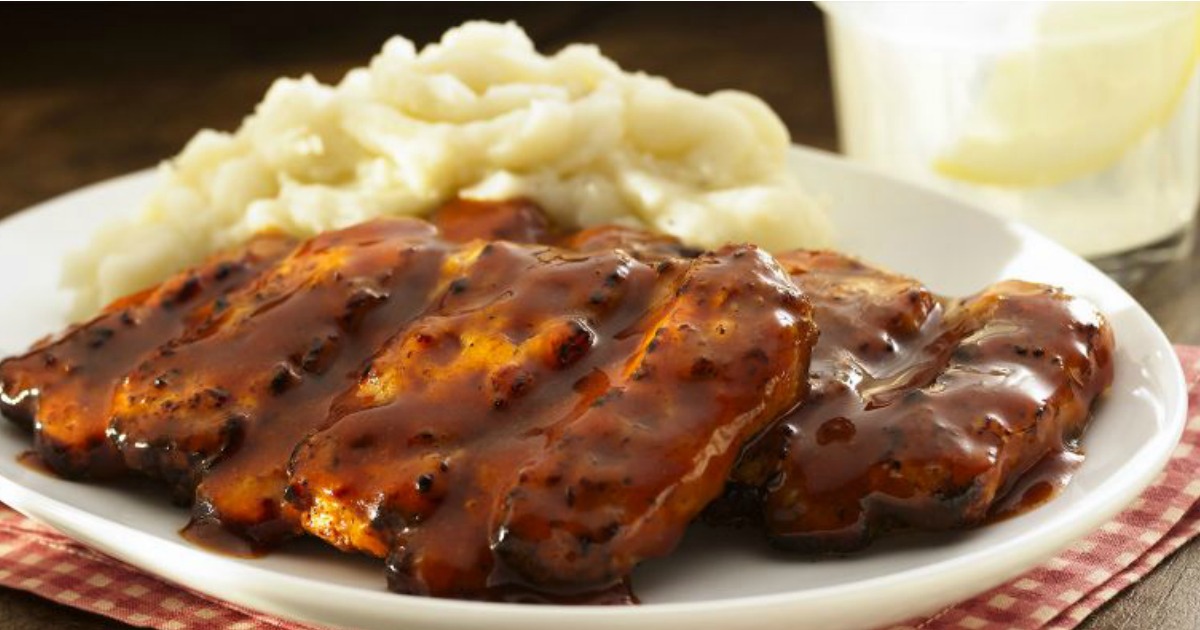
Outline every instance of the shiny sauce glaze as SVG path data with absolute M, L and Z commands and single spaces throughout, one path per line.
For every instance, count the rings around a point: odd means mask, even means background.
M 554 242 L 558 247 L 579 252 L 599 252 L 613 250 L 621 250 L 641 261 L 650 263 L 664 259 L 679 258 L 693 258 L 699 255 L 702 251 L 687 246 L 674 237 L 651 232 L 641 229 L 617 225 L 600 225 L 558 235 Z
M 1113 341 L 1110 328 L 1093 307 L 1048 286 L 1013 281 L 1002 282 L 960 302 L 940 299 L 914 280 L 875 269 L 832 252 L 796 252 L 779 256 L 796 283 L 812 299 L 821 336 L 813 357 L 810 396 L 748 448 L 733 476 L 728 494 L 707 513 L 710 521 L 751 520 L 763 522 L 775 545 L 809 551 L 848 551 L 863 547 L 878 533 L 896 528 L 945 529 L 977 525 L 996 513 L 1010 514 L 1045 501 L 1067 481 L 1080 456 L 1077 445 L 1093 405 L 1111 383 Z
M 673 259 L 647 264 L 614 249 L 586 254 L 493 241 L 458 255 L 450 291 L 435 301 L 436 308 L 381 349 L 357 386 L 334 403 L 333 423 L 299 445 L 292 462 L 291 501 L 303 513 L 304 529 L 338 546 L 386 558 L 392 590 L 433 596 L 496 599 L 520 592 L 596 601 L 596 594 L 619 594 L 636 563 L 671 551 L 694 516 L 719 493 L 742 443 L 802 396 L 813 335 L 808 306 L 772 259 L 752 247 L 733 247 L 690 260 Z
M 300 533 L 297 512 L 283 499 L 287 474 L 287 460 L 299 439 L 326 421 L 332 398 L 355 382 L 369 354 L 423 313 L 433 295 L 457 290 L 437 276 L 456 243 L 501 239 L 535 242 L 550 240 L 550 224 L 537 206 L 525 200 L 486 202 L 454 199 L 433 212 L 432 226 L 413 220 L 385 220 L 318 238 L 240 297 L 243 316 L 210 341 L 211 330 L 191 335 L 204 339 L 184 352 L 203 356 L 212 352 L 228 372 L 214 379 L 251 390 L 238 398 L 250 403 L 233 409 L 219 402 L 214 409 L 193 408 L 183 413 L 194 423 L 164 441 L 159 429 L 173 422 L 170 415 L 141 430 L 145 439 L 127 448 L 127 455 L 144 463 L 138 468 L 171 481 L 180 500 L 193 502 L 193 517 L 182 533 L 187 539 L 208 549 L 243 557 L 260 556 L 283 540 Z M 222 351 L 229 345 L 242 345 L 265 359 L 261 364 L 245 363 Z M 253 385 L 251 371 L 270 369 L 269 382 Z M 126 422 L 114 422 L 114 435 L 127 445 Z M 240 446 L 247 438 L 271 440 L 273 446 Z M 175 360 L 176 347 L 166 351 L 176 365 L 188 366 L 188 359 Z M 187 460 L 177 457 L 183 442 L 189 442 Z M 212 415 L 207 423 L 195 421 L 196 412 Z M 230 390 L 216 384 L 215 391 L 227 394 Z M 194 342 L 186 339 L 176 343 L 189 346 Z M 150 383 L 157 390 L 162 382 L 155 380 Z M 143 369 L 145 374 L 163 370 Z
M 1078 446 L 1068 445 L 1067 448 L 1053 450 L 1009 484 L 1009 489 L 993 503 L 985 520 L 988 523 L 999 522 L 1028 512 L 1050 501 L 1068 485 L 1075 473 L 1085 460 L 1085 456 Z
M 338 547 L 384 557 L 393 591 L 518 602 L 632 603 L 628 573 L 639 560 L 668 553 L 692 517 L 719 492 L 739 448 L 752 434 L 723 497 L 708 507 L 709 521 L 763 523 L 779 546 L 820 551 L 849 551 L 894 527 L 947 528 L 1006 518 L 1052 498 L 1082 459 L 1076 444 L 1091 405 L 1111 379 L 1111 331 L 1093 309 L 1045 286 L 1004 282 L 960 303 L 936 297 L 917 282 L 830 252 L 796 252 L 779 257 L 793 281 L 813 301 L 813 312 L 770 258 L 745 246 L 703 255 L 668 237 L 616 225 L 558 234 L 530 202 L 453 202 L 434 214 L 437 232 L 421 221 L 384 221 L 321 236 L 272 266 L 288 247 L 278 239 L 236 275 L 206 266 L 110 306 L 101 316 L 0 365 L 4 412 L 58 445 L 22 458 L 34 469 L 43 458 L 57 475 L 99 477 L 130 467 L 170 482 L 179 500 L 195 504 L 186 535 L 200 545 L 251 556 L 304 529 Z M 122 320 L 138 312 L 136 332 L 87 332 Z M 822 328 L 807 380 L 808 350 L 815 337 L 810 315 Z M 125 375 L 110 428 L 106 401 Z
M 442 239 L 462 243 L 475 239 L 498 240 L 533 244 L 550 242 L 553 237 L 553 230 L 543 211 L 534 203 L 526 199 L 516 199 L 500 201 L 483 201 L 455 198 L 435 210 L 429 220 L 437 227 Z
M 47 468 L 66 478 L 107 478 L 124 472 L 123 464 L 106 436 L 113 390 L 123 375 L 132 369 L 143 355 L 209 315 L 208 307 L 215 300 L 246 283 L 291 248 L 291 242 L 282 237 L 264 236 L 233 252 L 216 255 L 199 266 L 176 275 L 159 286 L 116 301 L 91 321 L 70 328 L 61 336 L 38 343 L 28 353 L 0 362 L 0 410 L 4 415 L 35 432 L 35 450 Z
M 245 539 L 253 548 L 270 545 L 298 533 L 298 520 L 283 500 L 288 457 L 303 437 L 326 423 L 330 399 L 356 379 L 365 360 L 393 333 L 420 315 L 430 295 L 439 292 L 439 271 L 451 245 L 435 238 L 436 230 L 426 222 L 413 219 L 379 220 L 314 237 L 229 298 L 219 316 L 193 327 L 151 353 L 125 377 L 115 393 L 110 432 L 128 467 L 169 482 L 179 500 L 193 502 L 193 514 L 187 532 L 191 538 L 211 544 L 229 531 Z

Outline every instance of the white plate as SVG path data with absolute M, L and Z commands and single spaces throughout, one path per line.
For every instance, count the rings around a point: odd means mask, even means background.
M 1006 276 L 1055 283 L 1094 301 L 1111 319 L 1118 340 L 1115 384 L 1084 441 L 1089 456 L 1073 483 L 1051 503 L 1028 514 L 976 531 L 946 535 L 914 535 L 885 542 L 854 558 L 811 561 L 770 551 L 754 532 L 692 530 L 679 553 L 639 568 L 634 584 L 645 605 L 625 608 L 540 606 L 448 601 L 386 593 L 380 563 L 332 552 L 315 543 L 300 544 L 261 560 L 242 560 L 209 553 L 189 545 L 176 534 L 187 515 L 159 497 L 56 480 L 18 465 L 15 457 L 28 446 L 28 437 L 10 426 L 0 428 L 0 500 L 118 558 L 202 592 L 289 618 L 358 627 L 559 629 L 688 627 L 692 630 L 724 628 L 868 628 L 930 612 L 998 584 L 1044 560 L 1103 523 L 1131 501 L 1164 464 L 1184 425 L 1186 401 L 1182 372 L 1166 338 L 1134 300 L 1094 268 L 1038 234 L 938 194 L 892 180 L 821 152 L 797 149 L 794 164 L 809 187 L 830 200 L 843 249 L 924 280 L 940 293 L 965 294 Z M 0 313 L 0 352 L 12 354 L 63 325 L 67 297 L 55 290 L 62 253 L 79 246 L 106 215 L 134 207 L 152 185 L 151 173 L 138 173 L 60 197 L 0 223 L 0 268 L 5 270 L 6 305 Z

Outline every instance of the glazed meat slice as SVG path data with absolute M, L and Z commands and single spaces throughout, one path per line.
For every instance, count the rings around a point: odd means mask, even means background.
M 673 236 L 651 232 L 643 229 L 616 225 L 600 225 L 569 233 L 558 238 L 556 244 L 566 249 L 583 252 L 593 252 L 619 249 L 642 261 L 654 261 L 673 258 L 693 258 L 701 253 L 700 250 L 688 247 Z
M 289 455 L 302 438 L 327 422 L 330 399 L 356 381 L 364 363 L 394 333 L 419 316 L 444 289 L 444 266 L 453 246 L 436 238 L 436 229 L 416 219 L 382 219 L 310 239 L 246 287 L 227 296 L 228 306 L 215 318 L 162 346 L 131 371 L 116 391 L 110 432 L 129 467 L 169 482 L 180 501 L 194 500 L 191 535 L 204 539 L 232 532 L 256 546 L 267 546 L 298 532 L 298 522 L 283 500 Z
M 135 366 L 142 356 L 219 309 L 221 296 L 249 282 L 255 275 L 290 249 L 292 243 L 283 237 L 263 236 L 232 252 L 217 255 L 197 267 L 178 274 L 156 287 L 116 301 L 89 322 L 70 328 L 60 337 L 42 342 L 25 354 L 0 362 L 0 408 L 7 417 L 35 431 L 35 451 L 50 469 L 67 478 L 108 478 L 125 470 L 106 436 L 113 390 L 121 377 Z
M 392 590 L 446 597 L 519 599 L 539 593 L 561 598 L 620 592 L 631 569 L 643 559 L 669 553 L 695 515 L 719 493 L 743 443 L 805 394 L 809 351 L 815 338 L 809 305 L 772 258 L 751 247 L 731 247 L 690 260 L 664 259 L 651 266 L 615 249 L 579 254 L 552 248 L 499 242 L 483 245 L 462 263 L 449 295 L 433 311 L 381 348 L 355 388 L 334 404 L 334 422 L 302 443 L 293 457 L 290 499 L 303 514 L 304 529 L 340 547 L 386 557 Z
M 708 511 L 711 521 L 748 516 L 763 520 L 774 544 L 810 551 L 849 551 L 866 545 L 877 533 L 893 528 L 946 529 L 982 523 L 1022 480 L 1054 462 L 1078 461 L 1077 440 L 1083 432 L 1093 404 L 1112 382 L 1113 337 L 1107 322 L 1091 305 L 1048 286 L 1016 281 L 1001 282 L 963 301 L 939 300 L 915 280 L 874 269 L 848 257 L 828 252 L 796 252 L 779 257 L 799 287 L 812 299 L 821 336 L 813 356 L 810 399 L 782 419 L 747 450 L 734 475 L 729 493 Z
M 484 201 L 455 198 L 435 210 L 429 220 L 437 227 L 443 239 L 463 243 L 474 239 L 495 240 L 504 240 L 521 243 L 545 243 L 551 240 L 552 230 L 549 222 L 541 208 L 531 201 L 522 199 L 491 201 Z
M 0 361 L 0 412 L 16 423 L 35 431 L 35 450 L 52 471 L 69 478 L 107 478 L 127 470 L 121 458 L 105 434 L 111 415 L 111 401 L 117 382 L 151 352 L 203 322 L 214 310 L 219 312 L 227 300 L 213 301 L 253 280 L 257 274 L 289 252 L 296 244 L 286 237 L 265 235 L 234 251 L 218 254 L 199 266 L 176 275 L 156 287 L 118 300 L 89 322 L 71 328 L 61 336 L 41 342 L 25 354 Z M 477 238 L 536 242 L 550 238 L 547 219 L 537 206 L 527 201 L 475 202 L 455 199 L 436 211 L 433 221 L 447 240 L 465 241 Z
M 526 244 L 552 244 L 560 248 L 584 253 L 609 251 L 619 249 L 644 262 L 678 258 L 694 258 L 703 252 L 687 246 L 675 237 L 629 226 L 608 224 L 594 226 L 564 233 L 552 226 L 543 211 L 533 202 L 525 199 L 486 201 L 456 198 L 439 207 L 429 219 L 438 229 L 444 239 L 462 243 L 475 239 L 508 241 Z

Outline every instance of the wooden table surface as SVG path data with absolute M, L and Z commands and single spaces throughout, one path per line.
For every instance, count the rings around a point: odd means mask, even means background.
M 470 18 L 519 20 L 544 51 L 577 41 L 594 42 L 625 67 L 666 76 L 678 85 L 701 92 L 737 87 L 760 95 L 782 116 L 797 143 L 836 149 L 836 132 L 822 21 L 814 6 L 797 3 L 766 5 L 691 5 L 463 4 L 310 5 L 290 4 L 252 7 L 96 6 L 82 8 L 0 7 L 0 217 L 77 187 L 150 166 L 176 153 L 198 128 L 232 129 L 253 106 L 275 76 L 308 73 L 333 82 L 348 68 L 364 63 L 390 34 L 403 34 L 421 43 L 435 39 L 444 29 Z M 1178 630 L 1200 627 L 1200 543 L 1192 543 L 1165 561 L 1153 574 L 1094 614 L 1082 627 L 1092 630 L 1147 628 Z M 1193 281 L 1200 257 L 1195 255 L 1157 269 L 1131 290 L 1177 343 L 1200 343 L 1200 286 Z M 0 589 L 0 630 L 53 627 L 64 629 L 125 628 L 123 624 L 50 603 L 23 592 Z

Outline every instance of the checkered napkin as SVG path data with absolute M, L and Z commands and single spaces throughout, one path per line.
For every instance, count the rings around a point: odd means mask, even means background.
M 1073 628 L 1111 597 L 1139 580 L 1176 549 L 1200 534 L 1200 423 L 1200 347 L 1176 347 L 1188 379 L 1190 418 L 1184 437 L 1162 475 L 1129 509 L 1056 557 L 1029 572 L 993 590 L 922 619 L 913 620 L 888 630 L 1010 629 L 1015 630 L 1062 630 Z M 81 545 L 0 505 L 0 585 L 25 590 L 66 605 L 104 615 L 133 625 L 168 630 L 230 629 L 235 630 L 306 630 L 305 626 L 264 615 L 170 584 Z

